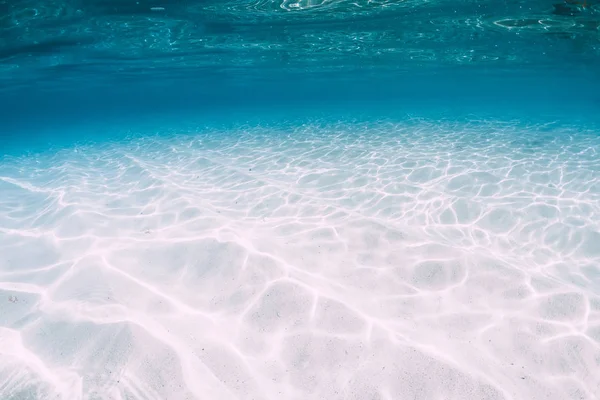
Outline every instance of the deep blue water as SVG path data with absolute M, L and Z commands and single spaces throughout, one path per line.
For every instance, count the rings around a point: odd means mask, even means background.
M 529 117 L 593 119 L 600 113 L 600 5 L 592 0 L 585 7 L 560 1 L 436 1 L 254 0 L 138 0 L 47 1 L 5 0 L 0 2 L 0 122 L 3 143 L 22 140 L 22 130 L 37 138 L 49 128 L 83 123 L 95 126 L 113 120 L 141 120 L 159 116 L 198 117 L 251 109 L 266 116 L 287 109 L 336 109 L 352 114 L 352 107 L 397 117 L 409 113 L 475 113 Z

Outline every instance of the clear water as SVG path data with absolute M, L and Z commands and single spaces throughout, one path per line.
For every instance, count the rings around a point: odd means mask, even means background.
M 584 5 L 544 1 L 191 0 L 0 0 L 0 399 L 217 399 L 590 400 L 600 398 L 600 2 L 589 0 Z

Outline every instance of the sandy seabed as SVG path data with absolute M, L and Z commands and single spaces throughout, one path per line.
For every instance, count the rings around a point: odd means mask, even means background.
M 25 157 L 4 157 L 0 162 L 0 399 L 245 399 L 560 400 L 600 398 L 600 133 L 564 127 L 506 122 L 451 122 L 421 120 L 398 123 L 316 123 L 171 133 L 73 147 Z

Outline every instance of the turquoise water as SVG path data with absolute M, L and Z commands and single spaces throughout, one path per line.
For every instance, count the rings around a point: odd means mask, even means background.
M 0 399 L 81 399 L 208 399 L 594 400 L 600 393 L 600 2 L 522 1 L 196 0 L 0 0 Z
M 0 72 L 2 121 L 9 124 L 7 136 L 25 126 L 43 127 L 84 121 L 90 125 L 109 118 L 143 114 L 147 117 L 189 111 L 194 115 L 253 106 L 267 116 L 274 106 L 291 108 L 300 106 L 339 107 L 350 102 L 363 109 L 375 103 L 400 116 L 407 107 L 413 112 L 428 112 L 432 104 L 439 108 L 462 106 L 464 112 L 495 112 L 522 111 L 524 117 L 545 113 L 595 117 L 598 113 L 600 5 L 591 0 L 584 7 L 559 1 L 373 1 L 367 0 L 269 1 L 265 0 L 195 1 L 191 0 L 53 1 L 4 0 L 0 4 Z

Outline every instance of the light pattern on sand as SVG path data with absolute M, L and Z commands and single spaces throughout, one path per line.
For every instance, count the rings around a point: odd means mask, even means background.
M 600 394 L 600 135 L 592 131 L 512 123 L 415 121 L 399 123 L 351 123 L 258 127 L 173 134 L 60 150 L 57 154 L 4 159 L 0 163 L 0 398 L 5 399 L 457 399 L 593 399 Z

